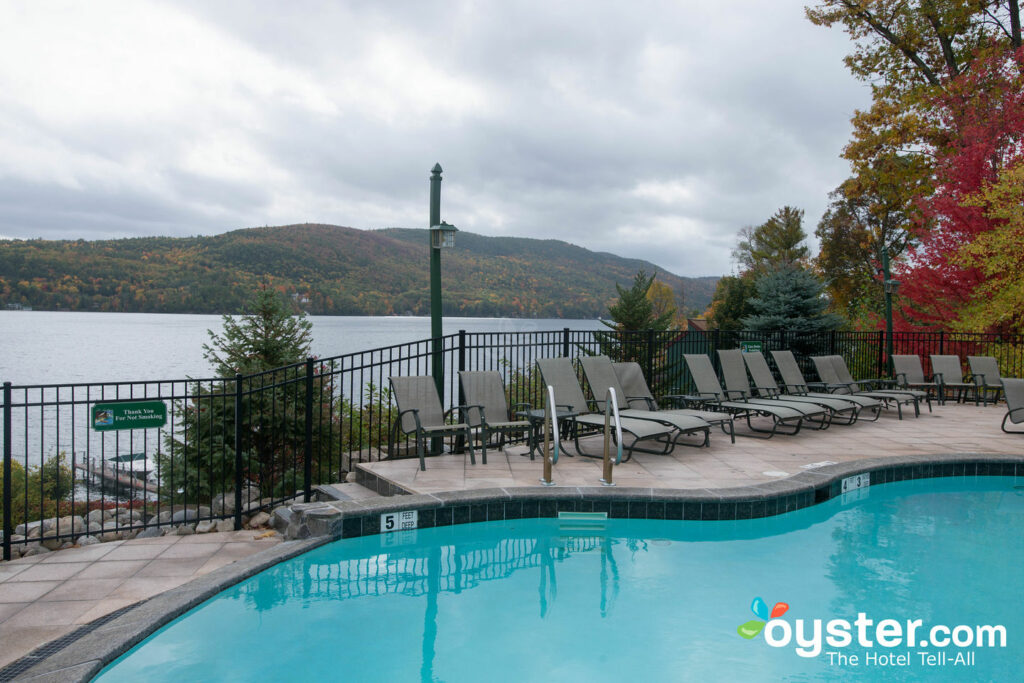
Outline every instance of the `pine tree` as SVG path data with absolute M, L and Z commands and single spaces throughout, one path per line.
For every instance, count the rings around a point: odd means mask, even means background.
M 742 318 L 744 329 L 759 331 L 779 331 L 814 332 L 831 330 L 840 326 L 842 319 L 837 315 L 825 312 L 827 302 L 822 295 L 824 284 L 810 271 L 794 265 L 780 267 L 758 277 L 755 283 L 755 295 L 749 302 L 754 314 Z
M 648 293 L 655 281 L 655 275 L 648 276 L 642 269 L 635 275 L 632 287 L 626 290 L 620 284 L 615 284 L 619 295 L 617 302 L 608 307 L 612 322 L 602 321 L 606 326 L 619 331 L 643 331 L 648 330 L 663 331 L 669 329 L 674 317 L 675 310 L 667 310 L 659 315 L 655 311 L 654 303 L 648 297 Z

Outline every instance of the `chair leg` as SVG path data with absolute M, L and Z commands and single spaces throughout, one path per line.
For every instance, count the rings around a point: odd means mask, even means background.
M 426 471 L 425 464 L 424 450 L 423 439 L 423 435 L 421 432 L 417 432 L 416 438 L 417 444 L 417 452 L 420 464 L 420 471 Z
M 470 456 L 471 460 L 471 464 L 475 465 L 476 463 L 473 444 L 472 442 L 470 430 L 467 428 L 465 431 L 465 439 L 469 446 Z M 483 446 L 483 464 L 486 464 L 486 440 Z

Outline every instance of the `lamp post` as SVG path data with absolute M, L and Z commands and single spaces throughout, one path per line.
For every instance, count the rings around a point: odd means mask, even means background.
M 458 229 L 440 219 L 440 196 L 442 167 L 436 163 L 432 170 L 430 180 L 429 232 L 430 244 L 430 298 L 432 350 L 432 372 L 439 397 L 443 400 L 443 383 L 444 375 L 441 337 L 443 336 L 442 321 L 441 276 L 440 270 L 441 262 L 441 249 L 449 249 L 454 247 L 454 235 Z
M 883 245 L 882 250 L 882 266 L 880 274 L 882 275 L 885 300 L 886 342 L 887 368 L 891 377 L 893 374 L 893 331 L 892 308 L 892 297 L 897 292 L 900 285 L 900 281 L 890 279 L 889 261 L 887 245 Z

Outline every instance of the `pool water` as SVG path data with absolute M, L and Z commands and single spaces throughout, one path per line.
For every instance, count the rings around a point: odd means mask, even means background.
M 99 681 L 195 681 L 202 680 L 505 681 L 846 680 L 1015 680 L 1021 667 L 1024 609 L 1020 602 L 1024 561 L 1024 491 L 1012 477 L 921 479 L 881 485 L 782 516 L 730 522 L 608 520 L 596 526 L 545 518 L 461 525 L 337 541 L 280 564 L 225 591 L 158 631 L 101 672 Z M 933 625 L 999 625 L 1006 629 L 1005 647 L 863 646 L 829 647 L 813 658 L 798 656 L 795 643 L 771 648 L 763 633 L 746 640 L 737 633 L 739 625 L 757 619 L 750 605 L 759 596 L 769 606 L 787 603 L 784 619 L 796 630 L 796 621 L 855 620 L 861 611 L 871 620 L 923 620 L 922 634 Z M 973 659 L 954 664 L 957 653 L 973 653 Z M 928 665 L 919 652 L 937 655 Z

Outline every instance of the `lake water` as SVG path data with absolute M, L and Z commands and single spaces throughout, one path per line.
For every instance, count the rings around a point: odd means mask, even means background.
M 222 331 L 222 317 L 214 315 L 0 311 L 0 382 L 9 381 L 15 385 L 136 380 L 156 380 L 212 376 L 212 370 L 203 356 L 202 345 L 210 340 L 206 330 Z M 420 317 L 309 316 L 313 326 L 312 353 L 321 358 L 430 338 L 430 318 Z M 499 332 L 603 329 L 600 321 L 561 319 L 444 318 L 444 332 Z

